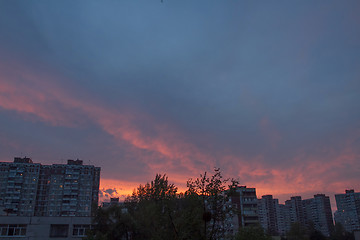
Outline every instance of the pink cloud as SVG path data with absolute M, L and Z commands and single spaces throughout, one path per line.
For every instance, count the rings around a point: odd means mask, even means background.
M 89 122 L 96 124 L 108 134 L 112 136 L 119 145 L 128 144 L 132 151 L 149 168 L 152 173 L 161 173 L 165 170 L 169 177 L 178 187 L 180 191 L 185 189 L 186 180 L 191 177 L 196 178 L 199 174 L 216 166 L 217 161 L 222 164 L 225 177 L 240 177 L 243 184 L 257 188 L 258 195 L 269 194 L 285 196 L 296 194 L 300 195 L 311 192 L 331 191 L 342 192 L 344 188 L 350 186 L 359 187 L 352 178 L 341 179 L 341 172 L 356 171 L 347 167 L 356 165 L 360 157 L 352 147 L 355 140 L 360 135 L 358 131 L 349 137 L 349 141 L 341 151 L 326 149 L 324 156 L 310 155 L 300 151 L 294 158 L 289 160 L 292 164 L 285 166 L 272 166 L 266 161 L 267 156 L 260 154 L 250 159 L 230 154 L 216 157 L 209 153 L 202 152 L 188 139 L 173 126 L 160 124 L 151 117 L 132 110 L 122 111 L 108 107 L 100 101 L 84 94 L 80 97 L 69 89 L 59 84 L 62 78 L 49 74 L 42 74 L 20 65 L 14 64 L 0 63 L 0 108 L 9 111 L 15 112 L 28 119 L 40 121 L 56 126 L 79 127 Z M 119 195 L 130 194 L 141 182 L 133 182 L 102 178 L 100 187 L 104 189 L 116 188 Z M 274 125 L 265 117 L 258 123 L 264 134 L 275 148 L 282 137 Z M 153 136 L 146 135 L 135 123 L 139 118 L 151 125 L 157 134 Z M 145 155 L 142 150 L 148 151 Z
M 0 81 L 1 81 L 0 90 L 0 107 L 4 109 L 14 111 L 27 118 L 35 118 L 39 120 L 55 126 L 61 126 L 76 127 L 87 121 L 91 121 L 97 124 L 106 132 L 111 135 L 122 144 L 124 141 L 136 148 L 156 152 L 166 159 L 175 159 L 180 162 L 185 167 L 193 171 L 198 170 L 191 160 L 192 157 L 197 157 L 198 161 L 207 162 L 210 158 L 200 152 L 190 143 L 178 139 L 182 135 L 172 131 L 169 127 L 161 126 L 154 122 L 150 116 L 141 115 L 142 120 L 150 122 L 158 132 L 157 137 L 146 136 L 133 122 L 136 114 L 129 112 L 120 112 L 93 100 L 89 101 L 90 98 L 83 99 L 77 98 L 75 94 L 54 82 L 61 82 L 60 77 L 34 72 L 22 66 L 17 65 L 7 66 L 4 62 L 1 66 Z M 160 167 L 148 162 L 149 167 L 155 169 Z

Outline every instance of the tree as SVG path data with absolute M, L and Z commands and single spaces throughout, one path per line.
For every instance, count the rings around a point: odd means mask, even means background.
M 247 227 L 241 228 L 235 237 L 235 240 L 271 240 L 272 238 L 264 233 L 264 230 L 259 226 L 257 227 Z
M 310 221 L 306 224 L 308 225 L 307 228 L 308 233 L 309 237 L 310 240 L 326 240 L 327 238 L 323 235 L 321 231 L 320 231 L 315 228 L 315 224 L 311 221 Z
M 96 215 L 94 219 L 95 228 L 89 233 L 86 239 L 90 240 L 117 239 L 125 239 L 140 240 L 144 239 L 155 240 L 169 239 L 182 240 L 205 240 L 226 239 L 226 223 L 230 220 L 227 195 L 228 191 L 226 185 L 228 180 L 223 178 L 219 169 L 214 169 L 215 173 L 209 177 L 206 172 L 195 180 L 189 179 L 187 183 L 189 188 L 185 193 L 177 194 L 177 188 L 174 184 L 170 184 L 166 175 L 157 174 L 154 180 L 138 187 L 131 196 L 127 197 L 123 207 L 116 206 L 106 209 L 100 208 L 96 211 Z
M 168 179 L 166 175 L 156 174 L 155 179 L 149 183 L 148 183 L 143 186 L 141 185 L 138 187 L 136 192 L 134 192 L 132 198 L 129 200 L 133 201 L 140 202 L 140 201 L 149 200 L 157 202 L 161 201 L 170 200 L 176 198 L 177 188 L 174 184 L 169 184 Z
M 202 229 L 203 223 L 202 216 L 203 212 L 201 199 L 196 195 L 190 194 L 192 195 L 184 194 L 179 197 L 176 206 L 176 213 L 174 222 L 178 231 L 178 239 L 189 240 L 203 240 L 204 238 Z
M 330 239 L 333 240 L 354 240 L 354 234 L 346 231 L 341 223 L 336 222 L 335 225 L 334 230 L 331 234 Z
M 144 185 L 140 185 L 130 198 L 129 196 L 124 203 L 126 207 L 137 223 L 137 232 L 134 233 L 135 239 L 178 239 L 178 231 L 174 222 L 174 215 L 177 196 L 177 187 L 173 184 L 169 184 L 168 179 L 166 175 L 157 174 L 154 180 Z
M 287 235 L 288 240 L 308 240 L 307 232 L 305 227 L 300 223 L 298 222 L 296 222 L 291 224 L 291 227 Z
M 325 240 L 327 239 L 320 231 L 317 230 L 313 231 L 310 235 L 310 240 Z
M 124 206 L 112 206 L 106 209 L 99 207 L 96 212 L 94 219 L 95 228 L 89 232 L 86 239 L 91 240 L 101 240 L 130 239 L 135 240 L 150 239 L 154 240 L 161 239 L 177 239 L 178 234 L 176 228 L 173 218 L 177 197 L 177 187 L 173 184 L 169 184 L 168 180 L 166 175 L 157 174 L 154 180 L 144 185 L 140 185 L 134 193 L 126 199 Z
M 200 201 L 201 207 L 201 211 L 197 213 L 201 216 L 193 216 L 198 219 L 202 219 L 203 225 L 202 229 L 203 234 L 202 239 L 208 239 L 210 240 L 225 236 L 227 232 L 226 221 L 232 218 L 228 215 L 230 214 L 230 209 L 228 206 L 228 197 L 226 192 L 227 188 L 226 184 L 230 179 L 224 179 L 219 168 L 214 168 L 214 176 L 208 177 L 206 172 L 198 178 L 194 180 L 190 179 L 188 180 L 187 185 L 188 189 L 184 195 L 189 196 L 197 197 Z
M 85 239 L 92 240 L 109 240 L 124 239 L 129 240 L 136 230 L 135 223 L 132 218 L 125 210 L 123 207 L 115 205 L 105 209 L 101 207 L 97 208 L 96 214 L 93 221 L 95 226 L 87 235 Z

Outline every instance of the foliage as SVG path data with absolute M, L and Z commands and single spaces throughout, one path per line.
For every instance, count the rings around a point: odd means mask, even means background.
M 215 169 L 214 175 L 209 176 L 206 172 L 194 181 L 191 179 L 187 182 L 188 190 L 183 194 L 177 194 L 177 188 L 174 184 L 170 184 L 166 175 L 157 174 L 154 180 L 138 187 L 131 196 L 127 197 L 123 206 L 114 206 L 107 209 L 98 208 L 94 220 L 95 228 L 88 235 L 86 239 L 90 240 L 115 239 L 124 239 L 141 240 L 145 239 L 156 240 L 168 239 L 185 240 L 206 240 L 225 239 L 226 227 L 226 219 L 229 219 L 229 211 L 227 204 L 226 184 L 228 180 L 223 178 L 219 169 Z
M 290 240 L 308 240 L 307 230 L 303 225 L 298 222 L 294 222 L 296 223 L 292 223 L 291 226 L 290 230 L 287 234 L 287 239 Z
M 336 223 L 333 231 L 330 237 L 331 240 L 354 240 L 354 234 L 346 231 L 341 223 Z
M 241 228 L 235 237 L 235 240 L 271 240 L 272 238 L 264 233 L 264 230 L 259 226 L 257 227 L 247 227 Z
M 308 239 L 313 240 L 325 240 L 327 239 L 320 231 L 316 230 L 314 231 L 310 234 L 310 238 Z
M 227 187 L 226 184 L 230 179 L 223 179 L 221 172 L 219 168 L 214 168 L 214 176 L 208 177 L 206 172 L 198 178 L 194 180 L 190 179 L 187 183 L 188 189 L 185 194 L 187 196 L 199 197 L 201 206 L 200 216 L 195 216 L 197 219 L 202 218 L 203 222 L 202 233 L 203 231 L 202 239 L 216 239 L 220 237 L 222 238 L 227 235 L 227 219 L 231 219 L 231 212 L 228 203 Z M 236 181 L 232 180 L 233 186 Z
M 95 225 L 93 230 L 89 232 L 86 239 L 91 240 L 103 240 L 130 239 L 130 235 L 135 228 L 135 224 L 132 218 L 124 209 L 119 206 L 112 206 L 106 209 L 100 207 L 98 208 L 94 219 Z
M 317 230 L 316 229 L 314 223 L 310 221 L 309 223 L 308 221 L 308 225 L 307 229 L 309 237 L 310 240 L 326 240 L 327 238 L 323 235 L 321 231 Z
M 203 224 L 202 215 L 203 211 L 201 205 L 201 200 L 198 196 L 194 195 L 183 195 L 178 202 L 178 206 L 177 213 L 175 217 L 175 223 L 178 230 L 178 239 L 187 239 L 200 240 L 204 239 L 202 228 Z
M 157 174 L 154 180 L 144 185 L 145 186 L 140 185 L 131 197 L 127 198 L 125 205 L 138 224 L 137 232 L 133 234 L 135 239 L 177 239 L 178 232 L 174 222 L 174 210 L 176 209 L 177 189 L 174 184 L 169 184 L 167 176 L 163 175 Z
M 137 189 L 137 192 L 133 193 L 133 197 L 127 200 L 132 201 L 139 202 L 144 201 L 153 201 L 157 202 L 162 201 L 174 199 L 176 196 L 177 188 L 174 184 L 170 184 L 168 183 L 168 179 L 166 175 L 161 176 L 161 174 L 156 174 L 156 176 L 154 180 L 149 183 L 145 184 L 144 186 L 140 185 Z

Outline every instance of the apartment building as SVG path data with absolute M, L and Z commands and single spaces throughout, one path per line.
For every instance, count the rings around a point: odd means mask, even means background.
M 337 210 L 335 213 L 335 222 L 337 223 L 341 223 L 344 227 L 346 231 L 351 232 L 355 231 L 356 230 L 360 230 L 360 192 L 355 192 L 352 188 L 351 190 L 347 190 L 346 189 L 345 194 L 336 194 L 335 196 L 337 208 Z
M 324 194 L 315 194 L 314 198 L 308 199 L 303 200 L 304 216 L 307 225 L 313 224 L 314 228 L 319 231 L 324 235 L 328 237 L 333 230 L 334 229 L 332 213 L 330 201 L 329 197 Z
M 0 162 L 0 206 L 3 210 L 3 214 L 10 215 L 33 216 L 34 214 L 37 196 L 37 190 L 39 175 L 41 164 L 37 163 L 33 163 L 31 159 L 26 157 L 24 158 L 15 158 L 13 163 L 5 162 Z
M 237 231 L 237 227 L 255 226 L 259 223 L 257 202 L 256 189 L 254 188 L 248 188 L 245 186 L 238 186 L 231 190 L 230 199 L 231 203 L 238 214 L 234 214 L 233 221 L 235 228 L 235 232 Z
M 301 225 L 305 225 L 305 220 L 304 215 L 303 204 L 301 196 L 294 196 L 289 199 L 285 201 L 285 205 L 287 208 L 289 212 L 290 220 L 291 223 L 297 222 L 301 224 Z
M 98 204 L 98 199 L 100 176 L 100 168 L 92 165 L 83 165 L 83 160 L 68 160 L 66 164 L 43 165 L 39 163 L 33 163 L 32 159 L 28 158 L 19 158 L 15 157 L 13 162 L 0 162 L 0 209 L 4 209 L 2 215 L 21 216 L 45 216 L 49 217 L 54 216 L 75 216 L 84 217 L 91 216 L 92 208 Z
M 91 222 L 91 217 L 41 217 L 31 216 L 33 217 L 25 216 L 0 216 L 0 239 L 3 240 L 25 239 L 28 240 L 47 240 L 51 239 L 62 240 L 80 240 L 84 238 L 86 234 L 92 227 Z
M 272 235 L 285 235 L 291 229 L 291 224 L 298 223 L 304 227 L 312 225 L 315 229 L 319 231 L 325 236 L 329 236 L 333 229 L 333 221 L 330 201 L 329 197 L 322 194 L 315 194 L 314 198 L 302 200 L 301 196 L 295 196 L 285 202 L 285 204 L 279 204 L 277 199 L 273 199 L 271 195 L 262 196 L 262 198 L 258 200 L 258 209 L 260 223 L 267 232 Z
M 280 212 L 280 208 L 279 204 L 278 199 L 274 199 L 272 195 L 265 195 L 260 199 L 258 199 L 258 209 L 259 221 L 264 230 L 268 233 L 272 235 L 279 235 L 279 230 Z

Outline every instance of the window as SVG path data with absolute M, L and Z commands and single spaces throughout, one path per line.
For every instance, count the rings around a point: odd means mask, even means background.
M 89 225 L 73 225 L 73 236 L 86 236 L 86 234 L 91 228 L 91 226 Z
M 0 236 L 25 236 L 26 234 L 27 225 L 23 224 L 1 224 L 0 227 Z
M 69 225 L 65 224 L 51 224 L 50 229 L 50 237 L 67 237 L 68 235 L 68 233 Z

